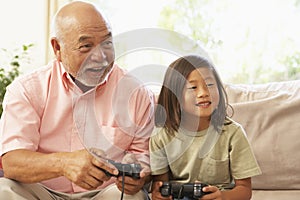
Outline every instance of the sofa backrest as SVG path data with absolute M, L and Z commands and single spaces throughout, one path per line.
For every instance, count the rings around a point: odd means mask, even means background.
M 255 155 L 260 166 L 263 174 L 252 178 L 253 189 L 300 189 L 300 80 L 292 81 L 254 85 L 241 84 L 237 85 L 231 84 L 224 85 L 228 95 L 228 100 L 234 110 L 233 119 L 241 124 L 245 129 Z

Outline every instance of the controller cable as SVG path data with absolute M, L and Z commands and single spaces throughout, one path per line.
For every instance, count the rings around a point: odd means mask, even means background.
M 125 178 L 125 167 L 123 164 L 122 169 L 122 173 L 123 171 L 122 176 L 122 189 L 121 196 L 120 200 L 123 200 L 124 191 L 125 187 L 125 182 L 124 184 Z

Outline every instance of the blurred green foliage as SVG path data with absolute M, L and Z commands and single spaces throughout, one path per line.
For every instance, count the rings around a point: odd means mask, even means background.
M 214 62 L 222 77 L 224 82 L 237 83 L 261 83 L 292 80 L 296 80 L 300 78 L 300 55 L 296 24 L 288 26 L 300 18 L 300 0 L 290 0 L 282 2 L 281 0 L 254 2 L 250 1 L 226 0 L 221 1 L 215 0 L 174 0 L 173 4 L 166 5 L 162 10 L 159 21 L 159 26 L 166 29 L 175 31 L 188 36 L 202 45 Z M 291 13 L 288 16 L 284 13 Z
M 33 45 L 34 44 L 30 44 L 26 45 L 23 45 L 20 49 L 16 49 L 11 52 L 9 50 L 5 49 L 1 49 L 6 55 L 7 56 L 11 57 L 10 60 L 9 66 L 0 67 L 0 116 L 2 115 L 3 109 L 2 104 L 4 96 L 6 92 L 6 88 L 14 79 L 20 75 L 20 69 L 21 63 L 25 61 L 29 62 L 28 52 Z

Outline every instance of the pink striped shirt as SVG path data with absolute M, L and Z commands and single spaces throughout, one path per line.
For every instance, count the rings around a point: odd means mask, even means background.
M 154 98 L 152 93 L 148 90 L 133 77 L 126 75 L 125 71 L 115 65 L 105 82 L 86 93 L 82 93 L 65 70 L 61 63 L 54 61 L 48 65 L 37 70 L 32 73 L 19 77 L 8 87 L 3 106 L 4 110 L 1 118 L 0 129 L 1 140 L 0 147 L 0 155 L 12 150 L 19 149 L 26 149 L 43 153 L 62 152 L 69 152 L 81 149 L 85 147 L 94 147 L 103 149 L 112 160 L 121 161 L 125 151 L 139 154 L 138 159 L 143 161 L 149 163 L 149 156 L 148 145 L 149 139 L 153 126 L 153 120 Z M 60 177 L 41 182 L 46 186 L 57 191 L 70 193 L 83 191 L 85 190 L 77 186 L 64 177 Z M 104 183 L 102 187 L 112 183 L 113 179 Z

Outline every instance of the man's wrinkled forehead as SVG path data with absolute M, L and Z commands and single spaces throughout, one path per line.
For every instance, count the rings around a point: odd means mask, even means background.
M 101 42 L 108 39 L 112 37 L 112 36 L 111 32 L 100 32 L 98 35 L 101 41 Z M 95 37 L 90 35 L 80 35 L 78 39 L 79 44 L 80 43 L 83 43 L 91 39 L 95 39 Z
M 101 15 L 96 18 L 88 17 L 90 18 L 82 18 L 75 16 L 67 16 L 60 18 L 58 18 L 58 26 L 59 28 L 67 33 L 74 32 L 72 33 L 78 32 L 76 33 L 94 32 L 101 33 L 101 37 L 107 37 L 111 36 L 112 32 L 112 30 L 110 24 L 103 17 L 102 19 Z
M 98 28 L 98 32 L 101 33 L 101 37 L 106 39 L 107 38 L 112 36 L 112 30 L 110 25 L 103 17 L 103 19 L 102 23 L 99 23 L 97 27 Z

